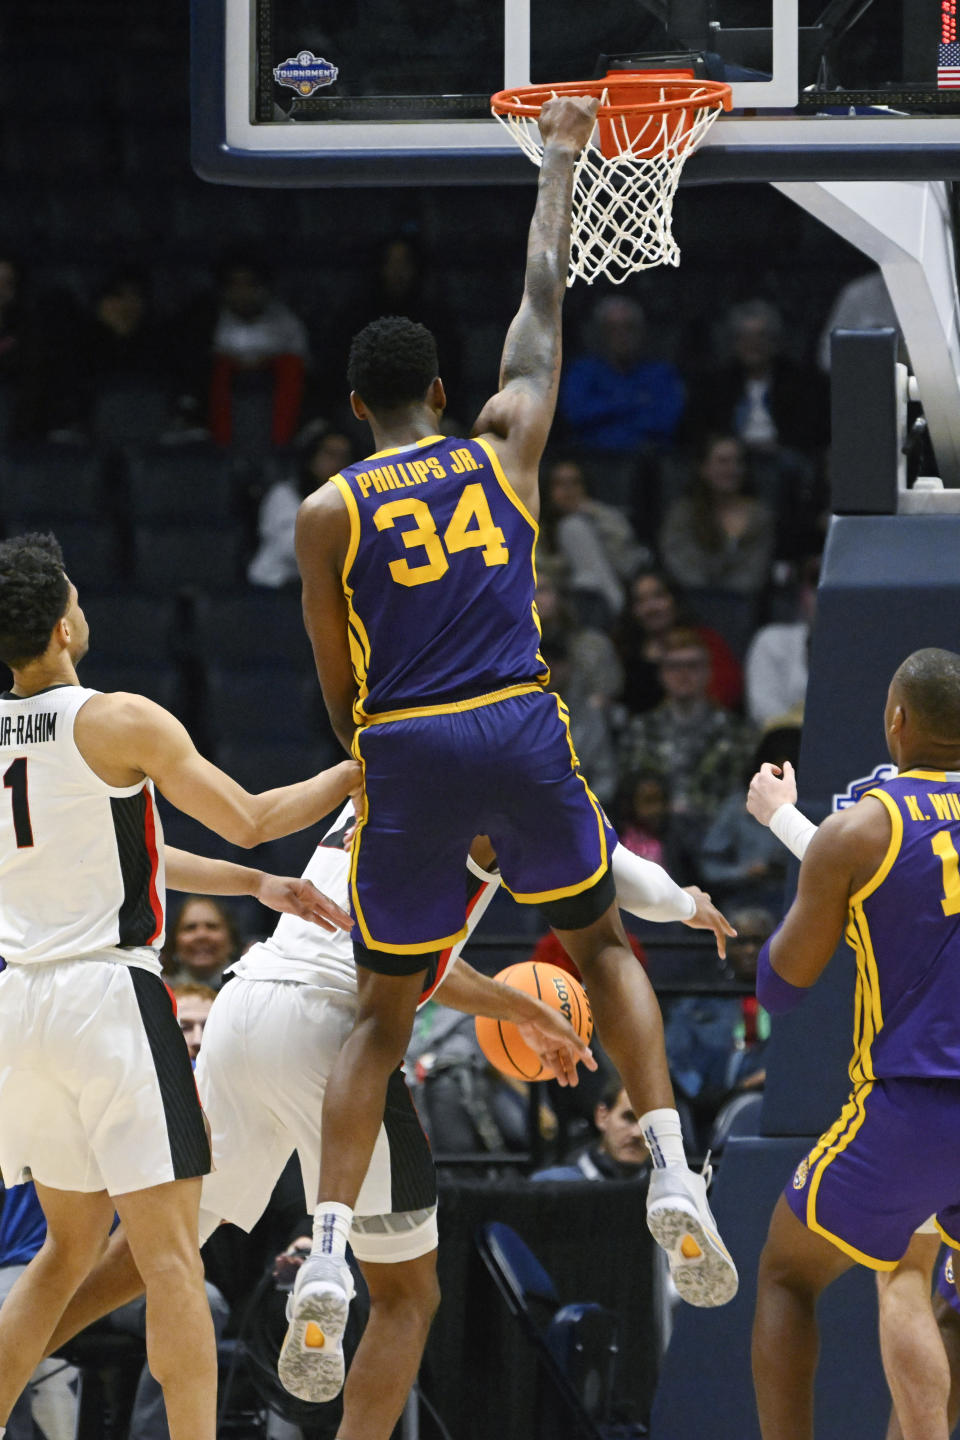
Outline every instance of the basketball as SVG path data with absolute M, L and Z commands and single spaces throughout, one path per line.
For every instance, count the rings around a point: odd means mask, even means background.
M 584 1043 L 589 1043 L 593 1029 L 593 1019 L 587 995 L 579 982 L 559 967 L 539 962 L 522 962 L 509 967 L 498 974 L 496 980 L 540 999 L 563 1014 Z M 486 1059 L 503 1075 L 528 1081 L 537 1081 L 551 1078 L 538 1055 L 526 1045 L 515 1023 L 478 1016 L 475 1022 L 478 1043 Z

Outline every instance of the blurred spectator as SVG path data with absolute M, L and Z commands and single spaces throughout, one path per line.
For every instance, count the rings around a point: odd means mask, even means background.
M 77 1371 L 54 1355 L 40 1363 L 22 1395 L 18 1398 L 6 1423 L 6 1440 L 33 1440 L 38 1433 L 46 1440 L 73 1440 L 76 1422 L 76 1393 Z M 15 1284 L 43 1244 L 46 1236 L 46 1222 L 33 1182 L 0 1189 L 0 1307 L 4 1304 Z
M 618 1077 L 613 1077 L 605 1087 L 602 1098 L 594 1109 L 593 1122 L 597 1137 L 586 1146 L 578 1149 L 562 1164 L 534 1172 L 530 1178 L 536 1181 L 627 1179 L 643 1181 L 649 1177 L 650 1159 L 637 1116 Z
M 218 272 L 218 306 L 210 338 L 212 361 L 209 398 L 211 433 L 217 443 L 226 446 L 240 441 L 245 407 L 234 402 L 264 396 L 269 400 L 269 440 L 273 446 L 287 445 L 295 433 L 302 401 L 309 350 L 306 327 L 300 318 L 272 292 L 268 269 L 252 256 L 230 256 L 223 261 Z
M 762 737 L 741 778 L 727 797 L 702 841 L 699 868 L 704 884 L 721 908 L 743 905 L 757 905 L 782 910 L 787 853 L 768 828 L 759 824 L 746 810 L 744 796 L 751 777 L 766 761 L 781 767 L 787 759 L 796 769 L 801 735 L 798 728 L 785 726 L 768 732 Z
M 568 566 L 570 587 L 582 622 L 606 629 L 621 612 L 625 602 L 625 585 L 637 569 L 652 562 L 650 551 L 638 542 L 628 519 L 616 508 L 591 497 L 581 461 L 572 455 L 555 457 L 546 465 L 541 485 L 542 495 L 541 533 L 549 548 L 563 558 Z
M 740 663 L 724 639 L 714 629 L 696 624 L 661 572 L 650 567 L 636 575 L 630 585 L 629 605 L 615 634 L 615 640 L 625 673 L 623 700 L 631 714 L 638 714 L 658 704 L 663 698 L 659 669 L 668 636 L 677 628 L 693 629 L 706 647 L 710 658 L 710 676 L 707 693 L 712 701 L 729 708 L 737 707 L 742 697 L 743 679 Z
M 698 1121 L 707 1133 L 720 1105 L 732 1092 L 761 1088 L 765 1080 L 765 1050 L 770 1031 L 770 1021 L 753 994 L 716 995 L 682 997 L 671 1005 L 665 1026 L 666 1049 L 671 1072 L 677 1090 L 693 1107 Z M 763 908 L 748 908 L 729 914 L 738 935 L 728 940 L 726 965 L 719 978 L 751 986 L 755 983 L 758 952 L 775 925 L 772 914 Z
M 240 937 L 230 912 L 211 897 L 189 896 L 182 903 L 168 931 L 162 954 L 163 975 L 169 986 L 199 982 L 216 990 L 220 988 L 225 968 L 239 957 L 241 950 Z
M 22 268 L 18 260 L 6 253 L 0 251 L 0 383 L 16 382 L 20 377 L 24 367 L 24 330 L 25 322 Z
M 640 772 L 629 776 L 620 786 L 620 801 L 617 811 L 618 822 L 617 827 L 619 841 L 634 854 L 668 868 L 665 841 L 669 818 L 669 799 L 663 780 L 658 774 Z
M 446 1155 L 485 1157 L 505 1152 L 524 1152 L 530 1148 L 528 1087 L 524 1082 L 510 1080 L 490 1067 L 478 1045 L 474 1017 L 457 1013 L 430 1001 L 418 1011 L 404 1066 L 419 1113 L 435 1156 L 441 1162 Z M 551 1115 L 546 1128 L 554 1128 Z
M 78 341 L 79 351 L 78 357 L 85 377 L 94 384 L 105 379 L 129 379 L 133 377 L 160 378 L 165 372 L 164 340 L 152 316 L 147 275 L 140 270 L 126 269 L 116 272 L 107 279 L 96 294 L 93 306 L 83 325 Z
M 711 434 L 703 441 L 697 457 L 694 481 L 689 494 L 675 501 L 668 509 L 660 535 L 661 558 L 668 575 L 679 585 L 690 588 L 714 587 L 742 593 L 759 593 L 769 580 L 775 542 L 775 518 L 769 507 L 749 492 L 745 452 L 739 440 L 731 435 Z
M 573 609 L 546 567 L 542 567 L 538 576 L 536 599 L 542 634 L 541 653 L 551 672 L 550 687 L 558 693 L 568 707 L 572 738 L 585 775 L 601 802 L 606 804 L 612 799 L 617 783 L 616 755 L 611 726 L 611 705 L 623 685 L 623 671 L 611 639 L 599 629 L 579 625 Z
M 829 372 L 831 363 L 831 334 L 837 329 L 867 330 L 883 328 L 899 329 L 898 320 L 881 271 L 875 266 L 871 271 L 848 282 L 837 294 L 820 336 L 817 351 L 818 364 L 823 371 Z
M 746 701 L 748 718 L 758 726 L 765 726 L 787 714 L 801 720 L 808 677 L 810 639 L 815 612 L 820 563 L 819 557 L 811 556 L 804 561 L 800 570 L 797 601 L 798 618 L 794 622 L 772 624 L 762 627 L 753 637 L 745 662 Z
M 739 781 L 752 746 L 752 738 L 743 721 L 709 699 L 710 657 L 706 646 L 695 630 L 674 630 L 666 639 L 660 664 L 660 679 L 665 698 L 657 707 L 631 719 L 620 740 L 620 774 L 625 776 L 640 772 L 659 776 L 669 795 L 671 841 L 691 860 L 698 852 L 703 830 L 711 824 L 725 798 Z
M 725 320 L 731 352 L 730 360 L 703 375 L 691 412 L 698 424 L 709 431 L 735 434 L 750 451 L 769 452 L 780 446 L 803 453 L 820 450 L 829 440 L 829 393 L 823 377 L 813 366 L 799 364 L 783 355 L 783 320 L 777 308 L 759 298 L 733 306 Z
M 201 1046 L 205 1026 L 217 993 L 211 986 L 196 982 L 175 983 L 170 988 L 176 1002 L 178 1021 L 186 1042 L 192 1065 L 195 1067 Z
M 305 427 L 296 440 L 296 469 L 293 475 L 272 484 L 261 501 L 258 518 L 258 547 L 247 573 L 250 583 L 274 588 L 299 581 L 294 542 L 296 517 L 301 501 L 353 461 L 353 447 L 348 437 L 330 429 L 327 421 L 318 418 Z
M 353 337 L 370 322 L 382 316 L 401 315 L 425 325 L 436 339 L 446 394 L 452 409 L 460 409 L 461 345 L 457 322 L 438 292 L 438 267 L 430 265 L 418 240 L 414 235 L 403 233 L 380 241 L 371 257 L 360 296 L 334 320 L 332 337 L 324 352 L 324 388 L 328 394 L 346 399 L 345 379 L 349 347 Z
M 685 408 L 685 387 L 677 369 L 668 362 L 649 358 L 646 347 L 646 321 L 639 303 L 624 296 L 611 296 L 599 301 L 590 320 L 588 352 L 573 359 L 561 376 L 558 411 L 572 442 L 589 455 L 595 470 L 595 487 L 601 498 L 629 510 L 632 504 L 631 492 L 637 473 L 637 464 L 646 451 L 670 446 Z

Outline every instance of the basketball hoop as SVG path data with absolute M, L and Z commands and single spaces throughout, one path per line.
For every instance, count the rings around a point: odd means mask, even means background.
M 571 255 L 567 285 L 579 277 L 591 284 L 600 274 L 619 284 L 633 273 L 662 264 L 679 265 L 680 254 L 671 229 L 672 205 L 685 159 L 697 148 L 721 109 L 731 109 L 731 88 L 723 83 L 676 77 L 676 72 L 612 72 L 603 79 L 507 89 L 491 96 L 491 110 L 537 167 L 542 164 L 543 144 L 537 124 L 542 106 L 555 95 L 590 96 L 600 99 L 596 131 L 579 156 L 574 173 Z

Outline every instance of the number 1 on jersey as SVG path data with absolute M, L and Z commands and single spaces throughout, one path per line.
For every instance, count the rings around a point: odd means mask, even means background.
M 960 860 L 949 831 L 945 830 L 936 833 L 931 839 L 931 845 L 934 852 L 942 861 L 944 897 L 941 901 L 942 910 L 945 916 L 951 916 L 960 913 Z
M 11 798 L 14 828 L 17 848 L 33 848 L 34 841 L 29 812 L 27 781 L 27 758 L 21 757 L 11 763 L 3 775 L 4 788 L 11 790 Z

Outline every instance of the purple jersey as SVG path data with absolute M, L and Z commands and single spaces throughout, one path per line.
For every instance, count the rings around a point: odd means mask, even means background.
M 358 689 L 355 717 L 361 726 L 372 716 L 434 707 L 451 709 L 464 700 L 490 699 L 543 687 L 549 675 L 539 651 L 540 631 L 534 603 L 536 523 L 512 488 L 493 449 L 484 441 L 433 436 L 408 446 L 381 451 L 333 477 L 349 512 L 351 533 L 343 574 L 352 662 Z
M 857 978 L 854 1026 L 855 1050 L 850 1070 L 854 1084 L 879 1078 L 960 1078 L 960 773 L 912 769 L 867 792 L 885 805 L 893 829 L 887 854 L 873 878 L 851 898 L 846 936 L 857 958 Z

